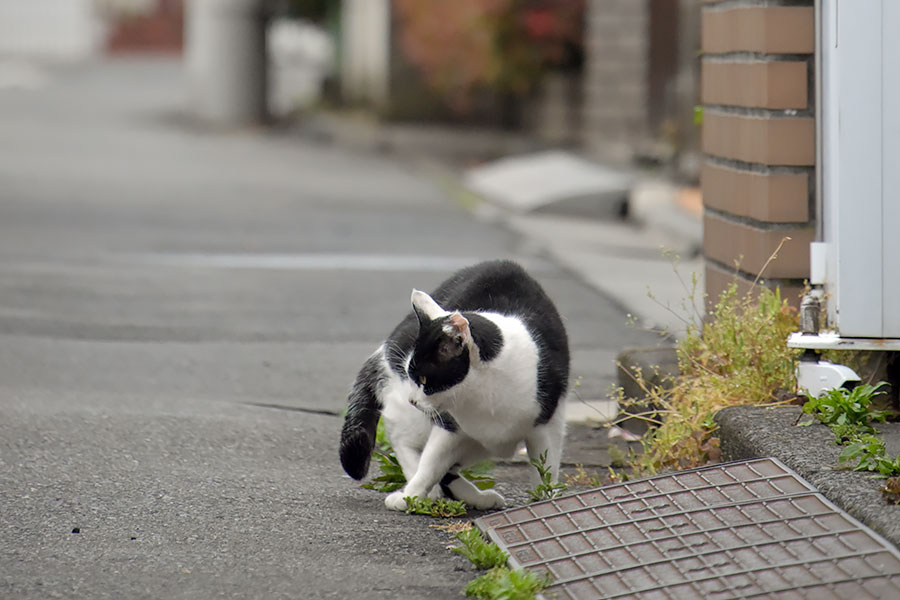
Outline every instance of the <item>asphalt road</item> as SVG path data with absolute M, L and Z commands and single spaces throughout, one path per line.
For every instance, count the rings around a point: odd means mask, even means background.
M 648 336 L 628 328 L 622 311 L 559 267 L 527 250 L 532 246 L 508 231 L 475 219 L 415 169 L 389 157 L 358 154 L 285 135 L 254 130 L 218 132 L 191 126 L 181 115 L 183 83 L 177 63 L 133 60 L 47 70 L 46 85 L 33 89 L 0 89 L 0 598 L 214 598 L 455 598 L 474 575 L 465 560 L 446 551 L 447 536 L 430 527 L 433 521 L 385 511 L 381 497 L 343 476 L 336 456 L 344 396 L 361 362 L 406 311 L 411 287 L 431 288 L 455 268 L 482 258 L 507 257 L 520 259 L 542 279 L 569 324 L 581 394 L 598 398 L 610 382 L 608 362 L 623 345 L 648 343 Z

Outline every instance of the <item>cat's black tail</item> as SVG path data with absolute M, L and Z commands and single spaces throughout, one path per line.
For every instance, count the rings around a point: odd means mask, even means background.
M 376 354 L 368 359 L 358 374 L 349 396 L 349 404 L 341 435 L 340 448 L 340 459 L 345 472 L 355 479 L 360 480 L 367 474 L 372 451 L 375 445 L 377 425 L 381 411 L 377 395 L 377 391 L 385 376 L 380 356 Z

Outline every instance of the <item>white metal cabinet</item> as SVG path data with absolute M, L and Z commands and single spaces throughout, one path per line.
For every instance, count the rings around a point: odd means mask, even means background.
M 822 54 L 821 133 L 823 229 L 826 266 L 825 287 L 830 296 L 828 301 L 830 321 L 842 338 L 900 338 L 900 0 L 822 0 L 821 46 Z

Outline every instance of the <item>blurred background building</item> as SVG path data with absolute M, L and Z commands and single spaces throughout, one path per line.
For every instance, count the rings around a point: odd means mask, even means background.
M 697 174 L 699 142 L 693 115 L 699 96 L 699 5 L 696 0 L 466 0 L 450 3 L 409 0 L 345 0 L 341 7 L 337 39 L 341 60 L 340 80 L 343 100 L 373 107 L 386 117 L 397 120 L 431 120 L 523 130 L 547 142 L 577 147 L 605 162 L 624 164 L 640 161 L 675 163 L 689 177 Z
M 259 0 L 270 15 L 270 61 L 277 70 L 271 103 L 276 112 L 284 114 L 294 105 L 315 104 L 324 83 L 330 104 L 368 108 L 389 121 L 447 123 L 524 132 L 548 143 L 579 148 L 604 161 L 620 164 L 642 161 L 673 163 L 688 177 L 697 174 L 697 137 L 692 115 L 698 100 L 699 10 L 697 0 L 458 0 L 452 3 L 425 0 Z M 136 52 L 181 53 L 184 43 L 185 0 L 0 0 L 0 55 L 74 61 L 97 55 Z

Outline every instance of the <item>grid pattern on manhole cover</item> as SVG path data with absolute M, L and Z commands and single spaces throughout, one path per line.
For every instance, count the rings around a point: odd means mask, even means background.
M 563 598 L 816 598 L 900 598 L 900 555 L 895 548 L 833 504 L 777 460 L 768 458 L 724 464 L 613 485 L 482 517 L 475 523 L 510 554 L 511 566 L 550 573 L 552 582 L 545 596 Z

